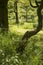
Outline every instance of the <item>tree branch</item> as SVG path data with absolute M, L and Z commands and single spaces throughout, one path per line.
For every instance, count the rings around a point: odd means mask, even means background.
M 31 7 L 36 8 L 39 6 L 35 5 L 37 6 L 33 6 L 30 0 L 29 0 Z

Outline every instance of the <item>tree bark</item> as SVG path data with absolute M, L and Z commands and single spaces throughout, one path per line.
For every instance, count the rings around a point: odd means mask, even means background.
M 27 44 L 26 43 L 29 38 L 30 40 L 30 36 L 31 37 L 38 33 L 42 28 L 42 18 L 41 11 L 43 7 L 42 3 L 41 3 L 37 10 L 38 21 L 38 25 L 36 29 L 32 31 L 27 31 L 22 38 L 22 39 L 19 44 L 18 48 L 16 48 L 16 51 L 20 53 L 21 54 L 23 54 L 23 52 Z M 33 6 L 32 5 L 32 7 L 33 7 Z M 35 7 L 36 7 L 36 6 L 35 5 Z
M 16 18 L 16 24 L 20 23 L 19 22 L 18 15 L 18 6 L 17 5 L 18 1 L 16 0 L 14 3 L 14 10 Z
M 27 6 L 26 9 L 26 22 L 28 22 L 28 15 Z
M 2 30 L 3 31 L 8 31 L 8 10 L 7 6 L 8 0 L 0 0 L 0 27 Z

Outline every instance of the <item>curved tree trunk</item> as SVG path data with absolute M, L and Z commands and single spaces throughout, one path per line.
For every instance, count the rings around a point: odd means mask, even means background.
M 24 49 L 25 49 L 27 40 L 31 37 L 39 32 L 42 28 L 42 18 L 41 11 L 43 7 L 42 6 L 41 4 L 39 8 L 38 6 L 37 12 L 38 18 L 38 25 L 36 29 L 32 31 L 27 31 L 22 38 L 21 42 L 19 44 L 18 48 L 16 50 L 17 52 L 22 53 L 23 53 Z M 33 6 L 32 5 L 32 7 L 33 7 Z
M 0 27 L 2 30 L 3 31 L 8 31 L 8 10 L 7 6 L 8 0 L 0 0 Z

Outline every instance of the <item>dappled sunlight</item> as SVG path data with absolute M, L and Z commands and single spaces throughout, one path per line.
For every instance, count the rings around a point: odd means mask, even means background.
M 40 21 L 41 16 L 40 18 L 41 15 L 40 15 L 39 11 L 37 14 L 38 9 L 37 11 L 38 8 L 35 8 L 35 9 L 30 6 L 30 2 L 28 1 L 31 1 L 32 5 L 35 6 L 40 3 L 36 3 L 35 2 L 36 0 L 9 0 L 9 1 L 7 0 L 1 0 L 0 1 L 0 65 L 43 65 L 43 28 L 41 27 L 43 27 L 43 23 L 40 23 L 43 21 L 42 18 Z M 43 18 L 43 9 L 41 12 Z M 8 3 L 6 2 L 7 1 L 8 1 L 9 2 Z M 40 1 L 38 0 L 36 1 Z M 42 1 L 41 4 L 42 3 L 43 5 Z M 38 15 L 38 14 L 39 13 L 39 16 Z M 42 24 L 42 26 L 40 25 Z M 6 6 L 3 6 L 4 5 Z M 41 29 L 42 28 L 42 31 Z
M 23 25 L 19 24 L 19 25 L 14 24 L 16 25 L 9 25 L 9 29 L 12 33 L 15 32 L 18 34 L 23 34 L 27 31 L 33 30 L 34 28 L 33 27 L 33 23 L 26 23 L 26 21 Z M 30 26 L 31 26 L 31 27 L 30 28 Z
M 21 24 L 17 25 L 9 25 L 9 29 L 13 34 L 14 32 L 20 35 L 22 35 L 27 31 L 29 31 L 34 30 L 33 25 L 33 23 L 24 23 L 24 25 L 19 25 Z M 42 30 L 37 33 L 38 34 L 43 34 L 43 30 Z M 30 26 L 31 26 L 31 27 L 30 28 Z
M 18 34 L 23 34 L 29 29 L 23 29 L 17 26 L 12 26 L 12 28 L 11 26 L 9 30 L 13 33 L 16 32 Z

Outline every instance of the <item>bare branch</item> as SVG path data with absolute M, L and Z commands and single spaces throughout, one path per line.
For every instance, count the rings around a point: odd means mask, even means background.
M 39 6 L 33 6 L 30 0 L 29 0 L 31 7 L 36 8 Z

